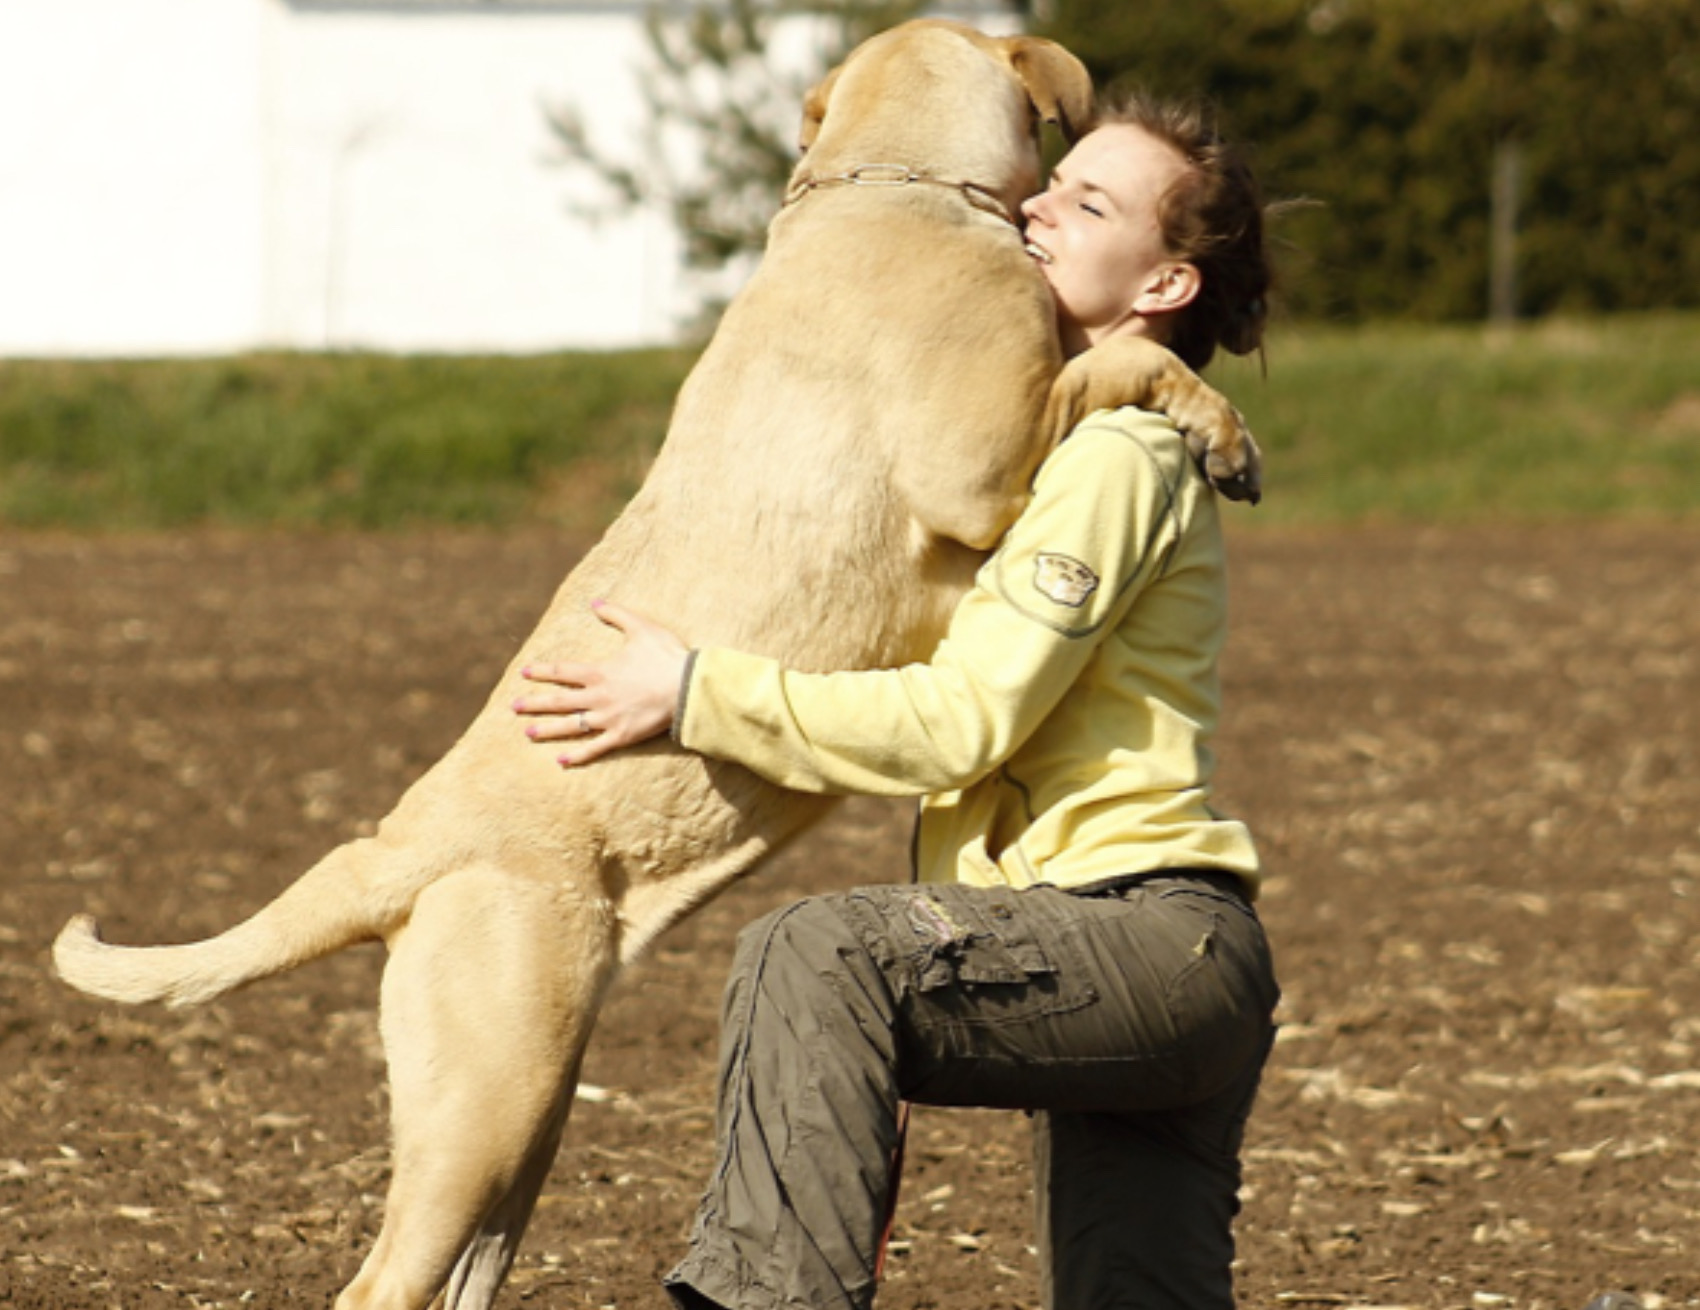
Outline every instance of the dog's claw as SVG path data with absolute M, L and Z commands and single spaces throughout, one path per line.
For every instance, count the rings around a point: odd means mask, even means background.
M 1229 500 L 1257 505 L 1261 499 L 1261 459 L 1254 440 L 1241 424 L 1240 463 L 1233 463 L 1218 449 L 1208 444 L 1204 438 L 1188 433 L 1188 443 L 1206 479 L 1215 490 Z
M 1237 478 L 1215 484 L 1218 491 L 1229 500 L 1240 501 L 1256 506 L 1261 502 L 1261 490 L 1243 477 Z
M 1261 501 L 1261 482 L 1258 470 L 1251 464 L 1239 470 L 1230 472 L 1218 468 L 1206 467 L 1206 478 L 1216 491 L 1228 500 L 1256 505 Z

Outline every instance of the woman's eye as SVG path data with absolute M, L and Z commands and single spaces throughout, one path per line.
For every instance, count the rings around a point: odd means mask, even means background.
M 1095 217 L 1102 218 L 1104 213 L 1098 208 L 1082 201 L 1079 207 L 1085 212 Z

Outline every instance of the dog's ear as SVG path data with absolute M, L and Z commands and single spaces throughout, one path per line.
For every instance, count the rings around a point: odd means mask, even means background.
M 825 117 L 831 92 L 841 70 L 835 67 L 818 84 L 811 88 L 805 97 L 799 134 L 799 144 L 801 151 L 806 152 L 815 142 Z
M 1011 65 L 1041 117 L 1059 127 L 1071 144 L 1088 128 L 1093 114 L 1094 96 L 1090 74 L 1081 61 L 1060 45 L 1044 39 L 1020 36 L 1005 39 Z

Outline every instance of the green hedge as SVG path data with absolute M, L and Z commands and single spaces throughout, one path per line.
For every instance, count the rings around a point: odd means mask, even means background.
M 392 527 L 432 522 L 502 524 L 533 520 L 596 528 L 632 493 L 663 434 L 672 398 L 694 357 L 685 350 L 492 358 L 272 355 L 213 360 L 137 362 L 0 362 L 0 524 L 122 530 L 190 525 Z M 1619 517 L 1700 520 L 1700 314 L 1659 314 L 1547 323 L 1502 334 L 1469 327 L 1276 328 L 1263 377 L 1256 361 L 1223 361 L 1212 375 L 1248 415 L 1269 456 L 1265 506 L 1231 516 L 1235 524 L 1531 520 Z
M 1221 107 L 1233 137 L 1254 144 L 1258 168 L 1272 195 L 1318 202 L 1277 225 L 1297 254 L 1289 261 L 1288 301 L 1308 318 L 1478 320 L 1488 316 L 1493 178 L 1497 153 L 1515 151 L 1521 163 L 1516 305 L 1521 316 L 1700 308 L 1700 0 L 1053 0 L 1036 30 L 1076 50 L 1102 85 L 1139 85 L 1167 95 L 1208 96 Z

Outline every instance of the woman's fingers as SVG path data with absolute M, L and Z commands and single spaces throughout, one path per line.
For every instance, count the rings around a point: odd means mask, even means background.
M 525 692 L 512 703 L 515 712 L 526 714 L 541 714 L 572 713 L 581 708 L 589 708 L 585 696 L 586 688 L 576 687 L 564 690 L 538 690 Z
M 671 638 L 670 630 L 645 616 L 609 600 L 595 600 L 591 606 L 593 613 L 605 624 L 622 633 L 629 641 L 645 637 Z
M 521 670 L 522 677 L 537 683 L 581 688 L 591 685 L 597 678 L 599 670 L 596 664 L 535 662 L 529 664 Z
M 562 730 L 556 739 L 566 739 L 569 747 L 556 759 L 564 767 L 580 765 L 622 748 L 638 744 L 660 734 L 653 717 L 613 699 L 599 715 L 584 710 L 562 722 Z
M 525 731 L 528 738 L 537 742 L 572 740 L 587 736 L 595 731 L 590 725 L 587 717 L 581 718 L 578 713 L 571 716 L 560 716 L 541 718 L 527 724 Z
M 557 757 L 557 762 L 563 767 L 574 767 L 586 764 L 631 743 L 622 739 L 615 733 L 606 733 L 583 739 Z
M 521 670 L 532 686 L 512 703 L 514 712 L 531 717 L 525 732 L 532 741 L 570 742 L 567 753 L 559 757 L 563 765 L 578 765 L 665 733 L 671 726 L 688 650 L 670 630 L 612 602 L 598 601 L 592 607 L 598 618 L 626 638 L 609 658 L 597 664 L 536 662 Z
M 590 689 L 580 686 L 567 688 L 541 688 L 524 694 L 513 702 L 511 708 L 517 714 L 530 717 L 538 721 L 528 724 L 527 731 L 533 738 L 547 740 L 566 734 L 560 725 L 571 722 L 569 717 L 595 708 L 595 700 Z

